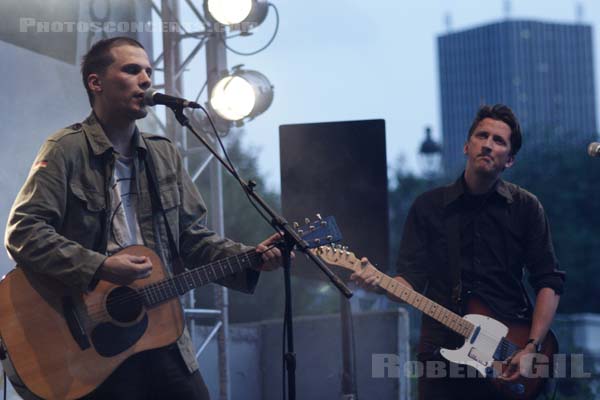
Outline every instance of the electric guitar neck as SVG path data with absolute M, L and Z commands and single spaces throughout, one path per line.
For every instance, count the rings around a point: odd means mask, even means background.
M 488 306 L 474 295 L 465 304 L 467 315 L 461 316 L 433 301 L 380 271 L 376 270 L 378 286 L 392 296 L 416 308 L 466 339 L 463 346 L 457 349 L 441 349 L 441 355 L 450 362 L 471 366 L 484 376 L 490 378 L 489 382 L 498 394 L 503 398 L 514 400 L 534 400 L 542 391 L 548 377 L 528 376 L 527 372 L 533 365 L 521 369 L 521 376 L 513 383 L 498 378 L 506 370 L 506 361 L 524 347 L 528 340 L 530 329 L 528 321 L 506 321 L 499 319 Z M 311 250 L 325 262 L 355 272 L 363 271 L 360 259 L 344 247 L 330 247 L 325 246 Z M 558 352 L 558 343 L 554 335 L 550 330 L 541 345 L 541 352 L 535 355 L 537 360 L 552 365 L 552 356 Z

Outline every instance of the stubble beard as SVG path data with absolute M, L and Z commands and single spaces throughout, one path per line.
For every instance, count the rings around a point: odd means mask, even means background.
M 147 116 L 148 112 L 146 108 L 147 107 L 142 107 L 134 113 L 134 119 L 136 120 L 145 118 Z
M 473 172 L 483 178 L 488 179 L 495 179 L 499 178 L 503 170 L 504 169 L 498 169 L 493 165 L 489 167 L 491 168 L 487 168 L 484 166 L 479 166 L 475 167 Z M 488 165 L 486 162 L 486 166 Z

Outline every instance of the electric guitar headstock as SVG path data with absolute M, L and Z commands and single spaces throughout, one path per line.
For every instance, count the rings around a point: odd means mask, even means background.
M 343 246 L 338 244 L 339 245 L 323 246 L 310 250 L 325 263 L 341 267 L 353 272 L 361 272 L 361 263 L 359 258 L 357 258 L 353 252 L 349 251 L 347 246 Z

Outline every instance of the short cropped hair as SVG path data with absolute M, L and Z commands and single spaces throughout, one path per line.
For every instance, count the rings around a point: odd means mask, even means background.
M 510 127 L 511 131 L 510 141 L 511 145 L 511 155 L 514 156 L 518 153 L 522 145 L 522 134 L 520 125 L 512 110 L 507 106 L 503 104 L 496 104 L 494 105 L 484 105 L 480 107 L 473 121 L 468 133 L 467 140 L 468 141 L 481 121 L 486 118 L 490 118 L 496 120 L 504 122 Z
M 101 74 L 105 72 L 108 67 L 115 61 L 110 52 L 112 48 L 124 45 L 129 45 L 138 47 L 144 49 L 143 45 L 137 40 L 124 36 L 112 37 L 114 38 L 104 39 L 96 42 L 82 58 L 81 69 L 83 83 L 87 93 L 90 104 L 93 108 L 94 102 L 94 93 L 89 89 L 87 81 L 89 75 L 94 73 Z

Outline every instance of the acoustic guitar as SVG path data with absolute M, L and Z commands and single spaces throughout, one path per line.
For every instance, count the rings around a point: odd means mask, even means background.
M 404 285 L 384 273 L 377 271 L 380 279 L 378 286 L 386 292 L 414 307 L 436 320 L 465 339 L 464 345 L 457 349 L 441 349 L 442 356 L 449 361 L 457 364 L 468 365 L 474 368 L 483 376 L 489 378 L 489 382 L 502 398 L 513 400 L 534 400 L 542 391 L 548 377 L 541 376 L 543 371 L 552 370 L 552 356 L 558 352 L 558 343 L 553 333 L 549 331 L 541 345 L 541 352 L 533 357 L 531 368 L 525 368 L 525 372 L 529 372 L 528 377 L 521 376 L 517 381 L 508 382 L 498 378 L 507 367 L 505 361 L 525 346 L 529 338 L 530 324 L 526 321 L 506 321 L 498 318 L 488 306 L 476 296 L 470 297 L 466 305 L 466 315 L 461 316 L 453 312 Z M 358 272 L 362 270 L 360 259 L 344 247 L 325 246 L 310 250 L 328 264 L 341 267 L 352 272 Z M 539 368 L 539 374 L 536 370 L 536 361 Z
M 158 255 L 145 246 L 130 246 L 118 253 L 149 257 L 153 266 L 151 276 L 123 287 L 102 280 L 91 293 L 82 293 L 66 286 L 54 279 L 30 272 L 25 268 L 14 268 L 0 283 L 0 338 L 2 345 L 3 366 L 18 393 L 27 398 L 62 399 L 76 399 L 93 391 L 125 360 L 136 353 L 165 346 L 175 342 L 184 332 L 184 320 L 179 297 L 191 290 L 261 264 L 263 256 L 254 249 L 169 277 Z M 333 217 L 315 220 L 298 229 L 299 234 L 311 248 L 341 240 L 341 235 Z

